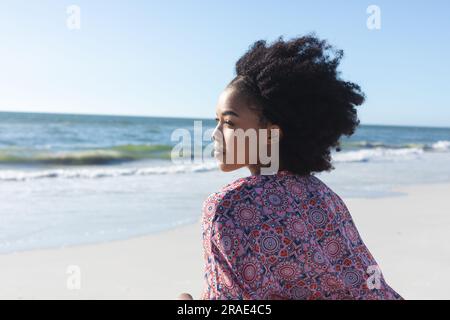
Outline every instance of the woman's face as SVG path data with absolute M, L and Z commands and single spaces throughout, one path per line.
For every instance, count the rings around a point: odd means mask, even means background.
M 237 92 L 232 88 L 228 88 L 223 91 L 219 97 L 216 109 L 216 127 L 212 135 L 214 140 L 214 156 L 219 162 L 219 166 L 222 171 L 227 172 L 235 170 L 243 167 L 247 167 L 253 172 L 257 172 L 260 161 L 259 153 L 260 139 L 267 147 L 270 141 L 266 138 L 270 135 L 270 130 L 279 127 L 268 123 L 264 126 L 260 120 L 260 116 L 256 110 L 245 105 Z M 261 134 L 260 129 L 269 129 L 267 135 Z M 246 139 L 243 133 L 245 133 Z

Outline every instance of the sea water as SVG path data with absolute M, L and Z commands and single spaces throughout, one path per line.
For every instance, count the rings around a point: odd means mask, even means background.
M 174 163 L 171 159 L 171 150 L 181 141 L 171 139 L 174 130 L 183 129 L 193 133 L 194 121 L 201 121 L 204 130 L 213 128 L 216 122 L 211 119 L 196 119 L 22 113 L 0 113 L 0 253 L 118 240 L 162 231 L 200 220 L 202 202 L 212 192 L 240 177 L 250 175 L 246 169 L 228 173 L 219 172 L 214 158 L 206 156 L 200 163 Z M 436 128 L 360 125 L 353 136 L 341 138 L 341 152 L 332 151 L 334 170 L 315 174 L 342 197 L 371 197 L 402 196 L 391 189 L 401 185 L 450 181 L 450 128 Z M 212 141 L 204 139 L 205 146 Z

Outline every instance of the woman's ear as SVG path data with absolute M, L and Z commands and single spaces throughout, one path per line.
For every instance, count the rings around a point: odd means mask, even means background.
M 267 128 L 268 132 L 268 141 L 271 143 L 275 141 L 276 142 L 277 142 L 281 139 L 282 135 L 282 131 L 280 127 L 278 125 L 274 124 L 269 124 Z M 273 134 L 276 134 L 276 136 L 273 136 Z M 276 130 L 277 131 L 272 131 L 272 130 Z M 274 140 L 279 139 L 276 141 Z

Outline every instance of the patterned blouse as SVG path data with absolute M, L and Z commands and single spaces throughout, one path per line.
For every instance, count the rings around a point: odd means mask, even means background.
M 299 176 L 284 169 L 273 175 L 260 175 L 241 178 L 223 187 L 221 191 L 213 193 L 204 201 L 202 213 L 203 249 L 205 264 L 204 287 L 201 299 L 250 299 L 254 300 L 279 299 L 404 299 L 386 283 L 377 263 L 361 239 L 349 212 L 342 199 L 314 175 Z

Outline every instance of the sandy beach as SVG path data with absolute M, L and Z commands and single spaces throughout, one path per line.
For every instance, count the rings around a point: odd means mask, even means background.
M 190 292 L 195 298 L 199 298 L 203 284 L 203 268 L 201 240 L 201 226 L 199 222 L 168 231 L 129 240 L 45 250 L 39 250 L 0 255 L 0 299 L 174 299 L 180 292 Z M 405 194 L 401 196 L 378 198 L 354 198 L 344 199 L 366 244 L 379 264 L 388 283 L 406 299 L 448 299 L 450 282 L 446 274 L 450 268 L 450 246 L 447 237 L 450 226 L 450 183 L 404 186 L 394 190 Z M 72 265 L 79 271 L 79 288 L 71 286 L 73 274 L 69 274 Z

